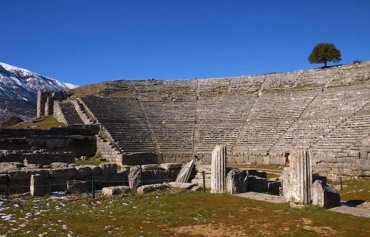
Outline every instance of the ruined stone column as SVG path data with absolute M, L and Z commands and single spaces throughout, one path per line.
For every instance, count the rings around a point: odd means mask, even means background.
M 31 175 L 30 188 L 30 192 L 32 196 L 43 196 L 50 193 L 50 185 L 47 179 L 46 175 L 38 174 L 33 174 L 35 175 Z
M 310 153 L 306 150 L 298 150 L 291 153 L 290 166 L 290 171 L 288 199 L 292 206 L 298 205 L 306 205 L 311 203 L 311 197 L 312 175 L 312 167 Z
M 42 91 L 38 91 L 37 94 L 37 113 L 36 117 L 39 118 L 44 114 L 45 107 L 44 102 L 43 93 Z
M 226 161 L 227 157 L 226 152 L 226 146 L 224 145 L 216 145 L 213 151 L 212 151 L 211 172 L 211 193 L 222 193 L 226 192 Z
M 45 110 L 44 115 L 47 116 L 52 115 L 53 113 L 53 111 L 54 101 L 52 97 L 48 96 L 46 99 L 45 106 Z

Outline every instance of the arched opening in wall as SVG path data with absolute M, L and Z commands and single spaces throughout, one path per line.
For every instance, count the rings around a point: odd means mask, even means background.
M 289 159 L 290 153 L 286 152 L 284 153 L 285 165 L 286 166 L 290 165 L 289 164 Z

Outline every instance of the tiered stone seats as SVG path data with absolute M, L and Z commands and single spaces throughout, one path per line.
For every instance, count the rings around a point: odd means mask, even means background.
M 67 100 L 59 103 L 61 111 L 62 112 L 67 123 L 67 125 L 80 125 L 84 124 L 80 118 L 71 101 Z
M 183 153 L 192 154 L 194 144 L 194 136 L 193 138 L 195 120 L 196 98 L 196 81 L 166 81 L 149 80 L 145 81 L 132 81 L 133 86 L 135 89 L 135 93 L 147 117 L 148 124 L 154 136 L 155 141 L 160 152 L 166 156 L 169 154 L 181 154 Z
M 224 96 L 209 98 L 202 98 L 198 101 L 197 108 L 197 124 L 198 138 L 197 151 L 202 152 L 209 152 L 218 144 L 224 144 L 231 146 L 237 138 L 239 131 L 247 117 L 248 113 L 257 97 L 255 93 L 248 95 L 235 95 L 228 97 Z
M 143 107 L 146 112 L 150 126 L 154 134 L 159 150 L 163 153 L 187 152 L 191 153 L 193 148 L 193 136 L 195 116 L 195 103 L 190 101 L 184 102 L 167 102 L 147 101 L 142 103 Z
M 148 128 L 145 116 L 141 109 L 137 100 L 133 98 L 105 98 L 90 96 L 82 99 L 83 101 L 88 107 L 98 121 L 108 132 L 114 141 L 117 142 L 122 151 L 130 153 L 135 152 L 155 152 L 155 146 L 153 143 L 150 132 Z
M 358 111 L 354 115 L 347 118 L 340 124 L 335 127 L 332 132 L 331 132 L 322 138 L 314 145 L 314 149 L 319 150 L 325 150 L 336 151 L 340 152 L 347 149 L 351 149 L 358 150 L 361 146 L 360 142 L 365 138 L 369 137 L 370 133 L 370 101 L 366 101 L 368 102 Z
M 318 95 L 306 109 L 298 121 L 292 125 L 272 149 L 274 151 L 286 152 L 296 148 L 308 148 L 315 144 L 320 138 L 329 133 L 347 118 L 351 116 L 370 100 L 363 98 L 370 98 L 370 88 L 365 85 L 355 85 L 350 87 L 328 88 L 323 93 L 319 93 Z
M 234 151 L 258 151 L 267 153 L 267 152 L 273 145 L 286 131 L 300 116 L 306 107 L 313 99 L 317 92 L 312 90 L 306 91 L 289 91 L 285 93 L 280 92 L 263 94 L 263 96 L 259 97 L 254 104 L 235 144 Z
M 297 148 L 344 153 L 347 158 L 360 149 L 360 141 L 369 136 L 370 126 L 369 110 L 370 90 L 370 61 L 357 65 L 347 65 L 325 69 L 320 69 L 218 79 L 204 79 L 173 81 L 146 80 L 136 81 L 120 81 L 110 82 L 108 86 L 98 93 L 106 98 L 90 96 L 82 99 L 86 111 L 104 128 L 123 152 L 149 152 L 165 154 L 210 154 L 216 144 L 226 144 L 234 157 L 251 156 L 268 159 L 275 153 L 285 153 Z

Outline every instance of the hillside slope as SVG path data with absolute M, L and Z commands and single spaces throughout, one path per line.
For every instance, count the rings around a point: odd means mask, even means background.
M 17 67 L 4 63 L 0 62 L 0 122 L 11 116 L 18 116 L 25 119 L 34 115 L 36 110 L 36 95 L 38 90 L 51 90 L 55 91 L 72 89 L 73 85 L 62 83 L 54 79 L 29 71 L 29 70 Z

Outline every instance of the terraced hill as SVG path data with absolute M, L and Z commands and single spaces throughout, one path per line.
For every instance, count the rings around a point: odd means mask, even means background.
M 210 153 L 216 144 L 224 143 L 228 146 L 229 161 L 239 163 L 261 163 L 286 164 L 290 151 L 296 148 L 310 148 L 314 155 L 316 170 L 328 175 L 370 175 L 370 61 L 357 64 L 350 64 L 324 69 L 303 70 L 283 73 L 276 73 L 228 78 L 181 80 L 166 81 L 162 80 L 144 80 L 136 81 L 122 80 L 84 86 L 71 91 L 69 102 L 59 103 L 62 112 L 66 104 L 73 105 L 80 118 L 79 122 L 100 124 L 102 128 L 100 145 L 102 153 L 112 160 L 125 163 L 133 163 L 161 161 L 185 161 L 195 156 L 208 163 L 210 157 Z M 66 119 L 71 116 L 76 122 L 76 116 L 65 115 L 61 112 L 54 115 L 70 124 Z

